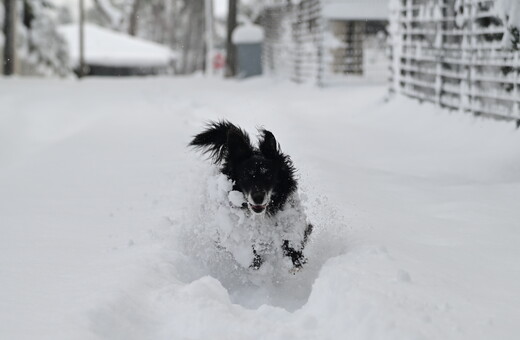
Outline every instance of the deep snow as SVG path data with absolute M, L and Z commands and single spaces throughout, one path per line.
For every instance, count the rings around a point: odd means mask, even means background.
M 517 321 L 520 314 L 520 210 L 520 135 L 512 125 L 444 111 L 400 97 L 386 102 L 386 87 L 362 82 L 336 88 L 318 89 L 260 79 L 244 82 L 183 78 L 134 80 L 92 79 L 80 81 L 0 79 L 0 339 L 439 339 L 517 339 L 520 329 Z M 225 117 L 253 132 L 260 124 L 272 130 L 299 170 L 302 200 L 316 229 L 306 252 L 310 260 L 304 270 L 293 276 L 285 272 L 253 273 L 236 265 L 228 253 L 212 251 L 192 223 L 205 219 L 203 202 L 207 201 L 207 182 L 214 170 L 186 146 L 191 136 L 199 131 L 205 120 Z

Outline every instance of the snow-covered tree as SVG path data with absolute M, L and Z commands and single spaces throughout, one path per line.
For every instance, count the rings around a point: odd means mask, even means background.
M 62 6 L 57 8 L 57 24 L 59 25 L 70 24 L 74 21 L 73 18 L 70 8 L 66 6 Z
M 265 4 L 261 1 L 243 0 L 238 3 L 238 23 L 251 22 L 256 22 Z
M 66 42 L 56 29 L 60 12 L 57 7 L 47 0 L 23 0 L 23 6 L 21 10 L 21 21 L 18 26 L 18 32 L 19 36 L 18 43 L 19 57 L 21 61 L 22 67 L 33 68 L 26 73 L 35 73 L 49 75 L 58 75 L 62 76 L 67 75 L 70 71 L 68 59 L 68 51 Z

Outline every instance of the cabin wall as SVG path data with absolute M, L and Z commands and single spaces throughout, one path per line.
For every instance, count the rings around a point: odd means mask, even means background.
M 88 64 L 87 67 L 87 76 L 106 76 L 110 77 L 125 76 L 145 76 L 167 74 L 169 73 L 169 67 L 167 66 L 144 67 L 116 66 L 96 65 L 94 64 Z

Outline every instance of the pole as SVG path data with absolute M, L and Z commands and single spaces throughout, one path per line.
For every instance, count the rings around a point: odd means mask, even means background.
M 16 54 L 16 10 L 16 0 L 4 0 L 5 15 L 4 26 L 4 35 L 5 39 L 4 46 L 4 58 L 3 73 L 7 76 L 15 74 Z
M 214 48 L 213 33 L 213 15 L 214 17 L 213 8 L 213 0 L 205 0 L 205 13 L 206 47 L 206 58 L 205 65 L 206 75 L 211 75 L 214 73 L 213 68 L 213 52 Z
M 86 67 L 85 66 L 85 54 L 84 56 L 85 48 L 85 44 L 84 37 L 85 39 L 84 24 L 85 19 L 84 6 L 84 0 L 79 0 L 79 67 L 78 74 L 79 78 L 81 78 L 85 76 Z
M 235 50 L 234 46 L 232 42 L 232 34 L 237 25 L 237 0 L 229 0 L 228 13 L 227 28 L 226 51 L 227 56 L 226 57 L 226 77 L 234 77 L 236 72 L 235 67 Z

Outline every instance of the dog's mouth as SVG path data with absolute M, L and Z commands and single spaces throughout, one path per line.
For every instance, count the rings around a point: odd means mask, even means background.
M 263 214 L 268 206 L 271 199 L 271 191 L 267 191 L 260 197 L 259 198 L 257 194 L 256 200 L 252 197 L 253 195 L 251 193 L 247 194 L 246 199 L 249 209 L 251 212 L 257 215 L 259 214 Z
M 261 205 L 254 205 L 249 203 L 249 206 L 252 211 L 257 214 L 263 213 L 265 210 L 267 206 L 267 204 Z

